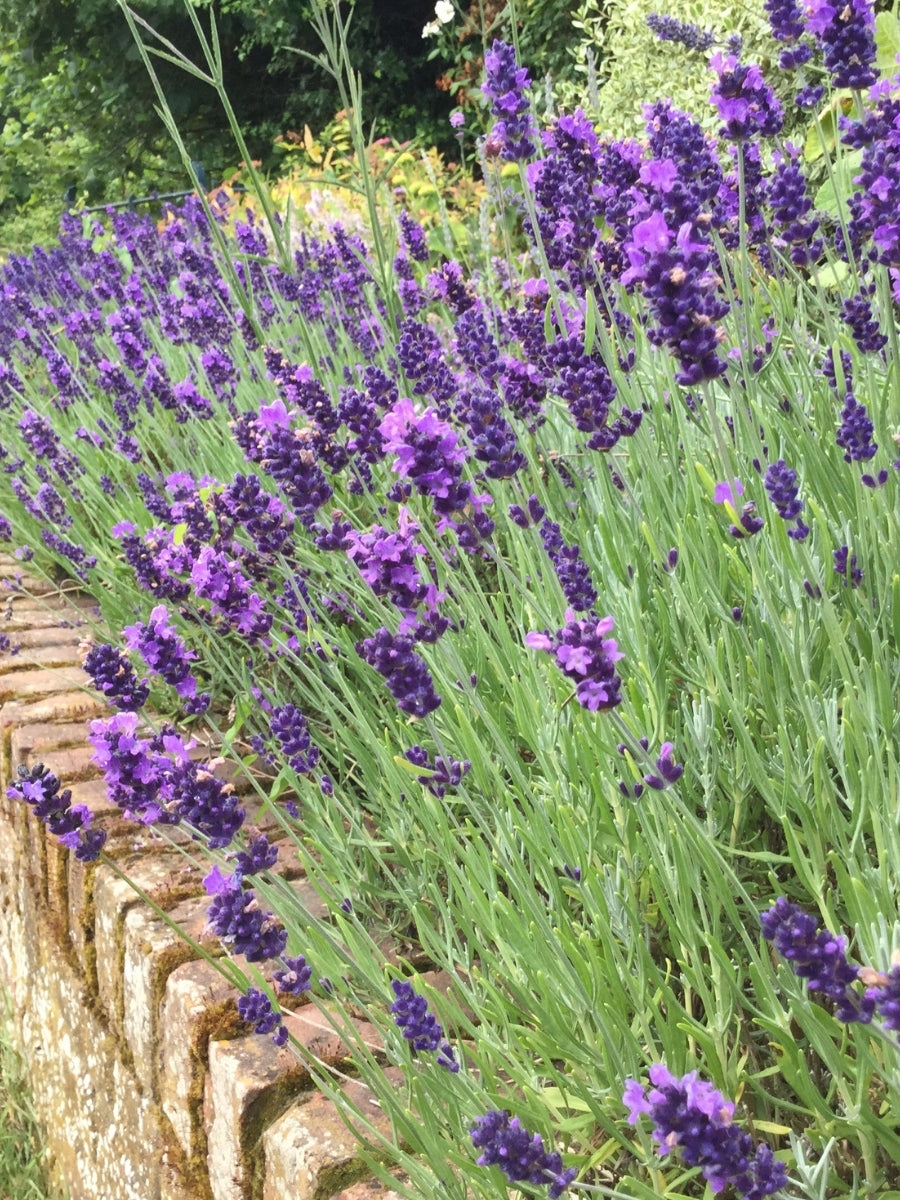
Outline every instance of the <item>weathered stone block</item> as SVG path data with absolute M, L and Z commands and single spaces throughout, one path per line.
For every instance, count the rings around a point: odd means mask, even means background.
M 68 942 L 79 970 L 83 973 L 92 992 L 96 993 L 97 986 L 94 941 L 93 883 L 96 872 L 96 864 L 79 862 L 74 856 L 69 856 L 66 868 Z M 128 836 L 133 836 L 135 827 L 133 822 L 126 822 L 120 815 L 120 810 L 108 800 L 105 783 L 100 779 L 75 784 L 72 788 L 72 803 L 85 805 L 108 833 L 108 846 L 118 831 L 127 830 Z
M 244 1200 L 254 1171 L 254 1156 L 263 1130 L 308 1083 L 308 1074 L 292 1055 L 275 1047 L 269 1037 L 252 1034 L 229 1042 L 214 1041 L 209 1043 L 209 1073 L 207 1077 L 204 1108 L 208 1142 L 208 1165 L 210 1186 L 214 1200 Z
M 98 998 L 115 1034 L 124 1042 L 124 923 L 127 912 L 141 901 L 134 889 L 107 866 L 101 864 L 96 873 L 93 892 L 94 926 L 94 945 Z M 148 895 L 164 891 L 172 876 L 182 869 L 183 859 L 171 855 L 151 854 L 145 850 L 122 861 L 121 870 Z
M 17 652 L 0 657 L 0 676 L 31 667 L 58 667 L 80 665 L 81 657 L 77 644 L 63 643 L 53 643 L 42 645 L 23 646 L 19 638 L 15 636 L 13 642 Z
M 87 677 L 80 667 L 67 667 L 43 668 L 17 670 L 0 677 L 0 703 L 13 699 L 38 698 L 75 689 L 86 684 Z
M 11 640 L 20 647 L 19 654 L 23 653 L 26 649 L 35 649 L 49 647 L 72 647 L 77 648 L 84 636 L 84 629 L 56 624 L 44 628 L 24 629 L 16 630 Z M 0 613 L 0 624 L 2 624 L 2 613 Z
M 97 718 L 109 713 L 108 705 L 95 694 L 85 690 L 61 692 L 29 702 L 22 700 L 10 700 L 0 706 L 0 730 L 26 723 L 70 721 Z
M 159 1057 L 159 1087 L 161 1108 L 168 1119 L 187 1163 L 206 1170 L 207 1139 L 203 1116 L 204 1087 L 209 1057 L 208 1045 L 210 1038 L 234 1036 L 242 1026 L 236 1011 L 237 990 L 207 961 L 197 960 L 178 966 L 167 978 L 160 1020 Z
M 63 787 L 87 779 L 96 778 L 99 772 L 93 760 L 93 747 L 83 744 L 79 746 L 71 746 L 59 749 L 48 750 L 38 755 L 31 753 L 26 757 L 26 764 L 30 767 L 40 762 L 59 779 Z
M 340 1193 L 370 1173 L 358 1151 L 359 1140 L 348 1128 L 347 1120 L 358 1129 L 360 1124 L 349 1106 L 344 1111 L 347 1121 L 334 1103 L 322 1094 L 317 1092 L 294 1104 L 266 1130 L 263 1136 L 264 1164 L 263 1200 L 311 1200 Z M 344 1091 L 351 1105 L 355 1106 L 369 1124 L 386 1136 L 391 1136 L 390 1122 L 370 1091 L 361 1083 L 351 1081 L 344 1084 Z M 400 1072 L 390 1067 L 385 1073 L 395 1082 L 399 1082 Z M 375 1191 L 380 1200 L 391 1193 Z
M 192 958 L 195 953 L 180 934 L 144 905 L 140 904 L 129 909 L 124 916 L 123 941 L 123 1030 L 134 1064 L 135 1073 L 143 1091 L 159 1099 L 158 1072 L 159 1015 L 167 977 L 176 967 Z
M 43 756 L 53 751 L 65 748 L 86 748 L 89 729 L 88 723 L 82 721 L 68 722 L 41 722 L 21 724 L 13 729 L 10 739 L 10 765 L 13 773 L 20 763 L 30 765 L 37 761 L 43 761 Z M 66 787 L 66 779 L 60 780 Z

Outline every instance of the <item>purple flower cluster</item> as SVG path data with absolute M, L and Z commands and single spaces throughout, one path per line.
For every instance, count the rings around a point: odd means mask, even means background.
M 260 464 L 268 475 L 278 484 L 297 518 L 305 525 L 311 525 L 318 509 L 330 500 L 333 490 L 326 478 L 317 455 L 317 447 L 322 449 L 322 440 L 312 428 L 297 430 L 292 427 L 293 413 L 288 412 L 283 401 L 279 399 L 272 404 L 261 406 L 257 418 L 245 413 L 234 425 L 235 437 L 250 462 Z M 326 447 L 331 445 L 326 436 Z
M 218 780 L 211 772 L 190 759 L 194 741 L 185 742 L 173 729 L 166 727 L 152 737 L 138 736 L 139 718 L 135 712 L 122 712 L 109 719 L 92 722 L 89 740 L 94 749 L 93 760 L 103 771 L 109 798 L 122 809 L 128 818 L 146 824 L 187 824 L 213 848 L 227 846 L 243 823 L 245 814 L 231 785 Z
M 429 253 L 425 232 L 420 224 L 412 218 L 405 209 L 401 209 L 399 216 L 399 222 L 402 238 L 411 259 L 422 262 L 428 261 Z
M 458 434 L 429 407 L 423 411 L 409 399 L 400 399 L 390 410 L 380 423 L 380 431 L 384 439 L 384 452 L 396 455 L 392 468 L 401 478 L 410 480 L 420 492 L 442 499 L 450 498 L 460 485 L 461 469 L 467 458 L 466 450 L 459 442 Z
M 73 851 L 77 859 L 84 862 L 94 861 L 99 857 L 106 840 L 105 830 L 91 829 L 92 815 L 86 805 L 72 805 L 70 789 L 60 790 L 59 779 L 42 764 L 38 763 L 30 768 L 20 764 L 17 771 L 17 782 L 8 786 L 6 794 L 8 798 L 26 803 L 62 845 Z
M 456 789 L 471 768 L 471 761 L 465 760 L 446 759 L 438 755 L 433 760 L 424 748 L 418 745 L 414 745 L 405 751 L 404 755 L 409 762 L 427 772 L 417 777 L 417 781 L 424 786 L 434 797 L 442 798 L 448 789 Z
M 823 53 L 825 67 L 830 74 L 833 87 L 863 90 L 873 85 L 877 79 L 874 10 L 870 0 L 838 0 L 833 4 L 826 0 L 808 0 L 805 7 L 808 28 L 815 36 Z
M 728 311 L 729 306 L 718 294 L 720 280 L 715 271 L 712 247 L 692 222 L 685 222 L 675 232 L 670 228 L 663 213 L 658 211 L 635 223 L 625 249 L 630 265 L 622 278 L 624 283 L 640 281 L 658 323 L 648 331 L 653 344 L 668 346 L 681 365 L 675 379 L 684 387 L 693 387 L 704 381 L 719 378 L 728 366 L 717 351 L 724 338 L 724 329 L 717 324 Z
M 484 474 L 489 479 L 495 480 L 511 478 L 526 464 L 526 456 L 519 450 L 516 434 L 502 412 L 502 401 L 494 391 L 483 388 L 477 388 L 463 398 L 465 417 L 470 442 L 477 460 L 486 464 Z
M 287 945 L 287 932 L 271 913 L 262 911 L 252 889 L 244 888 L 240 875 L 224 876 L 217 866 L 203 881 L 207 894 L 213 897 L 208 912 L 208 923 L 213 933 L 224 941 L 233 954 L 244 955 L 249 962 L 259 962 L 282 955 Z
M 888 972 L 882 973 L 870 968 L 860 968 L 859 975 L 861 981 L 868 986 L 865 994 L 867 1002 L 873 1003 L 883 1028 L 895 1032 L 900 1031 L 900 966 L 895 963 Z
M 556 1200 L 568 1187 L 577 1174 L 576 1168 L 563 1169 L 561 1156 L 558 1152 L 546 1150 L 540 1134 L 531 1134 L 516 1117 L 511 1117 L 507 1110 L 492 1110 L 476 1120 L 470 1132 L 474 1147 L 482 1151 L 477 1161 L 478 1166 L 498 1166 L 510 1183 L 529 1183 L 540 1186 L 547 1185 L 549 1200 Z
M 664 790 L 678 781 L 684 772 L 684 765 L 674 762 L 674 745 L 670 742 L 664 742 L 660 749 L 660 753 L 656 761 L 656 771 L 644 775 L 644 783 L 653 790 Z
M 713 30 L 701 29 L 698 25 L 666 15 L 652 13 L 647 16 L 647 25 L 657 38 L 662 41 L 677 43 L 692 51 L 703 53 L 716 46 L 717 36 Z
M 278 742 L 287 763 L 296 774 L 306 774 L 314 769 L 319 759 L 319 750 L 312 742 L 307 720 L 299 709 L 291 703 L 273 709 L 270 720 L 270 732 Z
M 278 847 L 269 843 L 266 835 L 259 835 L 248 842 L 244 849 L 235 854 L 235 873 L 244 878 L 272 868 L 278 861 Z
M 711 98 L 723 122 L 721 135 L 733 141 L 745 141 L 756 136 L 773 136 L 780 132 L 783 124 L 783 110 L 773 91 L 765 82 L 758 66 L 741 64 L 734 55 L 717 54 L 709 63 L 717 79 L 712 91 Z
M 490 104 L 492 114 L 497 119 L 486 144 L 486 151 L 493 150 L 508 161 L 519 161 L 533 157 L 536 151 L 534 139 L 536 132 L 526 93 L 531 84 L 527 69 L 518 67 L 513 46 L 496 39 L 484 58 L 486 77 L 482 90 Z
M 874 316 L 871 300 L 866 292 L 861 290 L 856 296 L 847 298 L 841 305 L 841 317 L 850 329 L 857 348 L 863 353 L 879 353 L 887 345 L 888 337 L 881 330 L 880 321 Z
M 194 837 L 201 836 L 210 849 L 227 847 L 244 822 L 245 812 L 240 805 L 232 785 L 219 780 L 209 771 L 188 760 L 179 762 L 162 774 L 160 780 L 159 797 L 167 812 L 179 822 L 184 822 L 195 831 Z
M 113 645 L 104 644 L 91 647 L 83 662 L 84 669 L 91 677 L 94 687 L 104 695 L 109 703 L 122 711 L 134 712 L 145 704 L 149 695 L 149 686 L 147 680 L 139 681 L 128 658 Z
M 662 1064 L 654 1064 L 649 1073 L 651 1086 L 648 1090 L 636 1080 L 627 1080 L 623 1100 L 629 1111 L 628 1122 L 635 1126 L 645 1113 L 653 1120 L 653 1140 L 658 1144 L 660 1157 L 678 1149 L 686 1165 L 700 1167 L 714 1194 L 732 1186 L 743 1200 L 762 1200 L 785 1186 L 788 1181 L 787 1171 L 765 1144 L 754 1147 L 751 1136 L 733 1124 L 734 1105 L 710 1084 L 699 1079 L 695 1071 L 676 1079 Z
M 835 1015 L 840 1021 L 868 1024 L 877 1015 L 884 1029 L 895 1032 L 900 1030 L 900 967 L 896 962 L 887 972 L 851 965 L 846 956 L 846 939 L 821 928 L 814 917 L 781 896 L 772 907 L 760 916 L 763 935 L 793 967 L 796 976 L 807 980 L 810 989 L 822 992 L 835 1003 Z M 863 983 L 866 990 L 861 996 L 850 989 L 855 982 Z
M 802 8 L 799 0 L 765 0 L 764 7 L 769 19 L 770 29 L 774 38 L 780 42 L 788 44 L 798 41 L 806 31 Z
M 877 453 L 878 445 L 873 439 L 874 425 L 864 404 L 858 401 L 848 386 L 841 414 L 841 421 L 836 437 L 836 443 L 844 452 L 844 460 L 849 463 L 856 461 L 868 461 Z
M 265 491 L 261 479 L 253 474 L 245 476 L 239 472 L 228 486 L 213 497 L 212 506 L 217 519 L 219 540 L 224 544 L 230 544 L 233 550 L 238 553 L 235 536 L 238 531 L 243 531 L 250 537 L 257 553 L 263 556 L 270 556 L 285 552 L 293 533 L 294 521 L 283 503 L 276 497 Z
M 598 138 L 590 122 L 580 108 L 573 115 L 561 115 L 551 128 L 542 135 L 546 156 L 528 167 L 528 182 L 533 192 L 539 232 L 548 263 L 553 268 L 566 270 L 570 284 L 579 295 L 583 295 L 592 278 L 592 255 L 598 240 L 597 219 L 599 215 L 598 185 L 601 153 Z
M 833 562 L 835 572 L 843 577 L 845 586 L 849 581 L 852 588 L 858 587 L 863 577 L 863 570 L 857 566 L 857 554 L 851 554 L 848 546 L 844 544 L 833 551 Z
M 427 552 L 424 546 L 414 539 L 420 528 L 411 518 L 407 509 L 401 505 L 399 510 L 398 531 L 390 532 L 379 525 L 373 526 L 370 532 L 362 534 L 352 529 L 347 535 L 347 555 L 355 564 L 363 578 L 376 594 L 385 597 L 398 609 L 405 619 L 400 628 L 401 633 L 409 632 L 420 609 L 429 615 L 435 613 L 438 603 L 445 598 L 432 581 L 428 581 L 419 571 L 416 559 L 426 559 Z
M 161 772 L 165 769 L 149 738 L 138 736 L 139 719 L 136 713 L 121 713 L 111 719 L 92 721 L 89 740 L 94 749 L 93 760 L 104 774 L 109 799 L 122 808 L 127 817 L 148 824 L 165 818 L 158 798 Z M 181 742 L 176 749 L 174 739 L 169 749 L 177 752 L 179 758 L 187 758 L 187 750 Z M 171 765 L 171 759 L 166 758 L 165 766 Z
M 770 500 L 775 507 L 780 517 L 787 522 L 795 522 L 794 527 L 788 531 L 788 537 L 798 541 L 803 541 L 808 537 L 810 530 L 800 516 L 803 506 L 799 498 L 799 488 L 796 472 L 788 466 L 782 458 L 768 466 L 764 479 L 764 485 Z
M 859 979 L 859 969 L 848 961 L 846 954 L 846 938 L 821 928 L 816 918 L 783 897 L 779 897 L 774 905 L 759 918 L 763 935 L 790 964 L 798 977 L 807 980 L 811 990 L 820 991 L 834 1003 L 836 1016 L 840 1021 L 869 1023 L 874 1013 L 874 1002 L 865 996 L 861 998 L 851 987 Z
M 462 469 L 468 455 L 456 432 L 429 407 L 422 411 L 408 399 L 400 399 L 387 413 L 379 427 L 384 440 L 384 451 L 395 455 L 392 469 L 403 480 L 408 479 L 419 492 L 431 496 L 435 511 L 439 515 L 438 529 L 455 528 L 463 543 L 463 530 L 473 530 L 480 537 L 488 537 L 494 525 L 482 511 L 491 497 L 477 495 L 470 484 L 462 479 Z M 403 498 L 396 487 L 391 494 L 392 499 Z
M 239 997 L 237 1003 L 238 1013 L 241 1019 L 252 1026 L 255 1032 L 262 1035 L 272 1033 L 272 1040 L 276 1046 L 283 1046 L 288 1040 L 289 1034 L 280 1014 L 273 1007 L 270 997 L 259 989 L 250 987 L 245 994 Z
M 436 1062 L 453 1074 L 460 1070 L 452 1047 L 445 1039 L 442 1027 L 434 1015 L 429 1011 L 426 999 L 415 992 L 409 981 L 394 980 L 391 985 L 395 1000 L 390 1009 L 396 1024 L 414 1052 L 437 1052 Z
M 197 681 L 190 671 L 190 664 L 198 657 L 194 651 L 189 650 L 170 622 L 168 610 L 164 605 L 157 605 L 151 611 L 148 622 L 128 626 L 123 629 L 123 636 L 127 647 L 140 653 L 150 670 L 161 677 L 165 682 L 176 689 L 178 695 L 185 699 L 197 697 Z
M 597 593 L 592 581 L 589 567 L 581 557 L 580 548 L 577 544 L 567 545 L 563 539 L 559 525 L 545 517 L 540 526 L 540 535 L 546 552 L 552 564 L 569 607 L 574 611 L 590 611 L 597 600 Z
M 814 205 L 808 193 L 806 178 L 798 162 L 799 151 L 788 143 L 786 156 L 775 153 L 776 167 L 769 184 L 768 201 L 772 211 L 774 232 L 773 241 L 776 248 L 787 250 L 791 262 L 800 267 L 815 264 L 822 252 L 824 239 L 815 237 L 820 225 L 817 219 L 808 219 Z
M 848 230 L 850 246 L 858 252 L 870 240 L 878 262 L 893 268 L 900 266 L 900 223 L 897 219 L 900 197 L 900 102 L 892 90 L 890 81 L 885 80 L 873 89 L 873 103 L 859 120 L 842 122 L 842 140 L 848 148 L 863 151 L 859 172 L 854 178 L 855 187 L 848 200 L 851 217 Z M 854 7 L 849 3 L 843 11 L 852 12 Z
M 610 615 L 598 621 L 595 617 L 576 621 L 574 612 L 567 610 L 565 627 L 552 635 L 548 631 L 528 633 L 524 639 L 527 647 L 552 653 L 565 676 L 574 682 L 576 698 L 581 705 L 591 711 L 605 711 L 621 703 L 621 680 L 613 665 L 623 657 L 615 640 L 605 636 L 613 630 L 614 620 Z
M 385 679 L 388 689 L 402 711 L 417 717 L 424 717 L 441 705 L 441 697 L 436 694 L 432 677 L 425 662 L 414 650 L 415 642 L 410 638 L 403 635 L 392 635 L 386 627 L 381 627 L 374 636 L 356 644 L 356 652 Z
M 758 533 L 763 527 L 764 521 L 755 515 L 755 505 L 752 501 L 745 503 L 739 514 L 736 510 L 737 498 L 744 494 L 744 487 L 740 480 L 736 478 L 731 481 L 723 481 L 716 484 L 713 496 L 714 502 L 724 504 L 729 512 L 736 517 L 739 524 L 733 524 L 729 527 L 729 531 L 732 536 L 738 539 Z
M 273 980 L 278 991 L 295 996 L 301 996 L 308 990 L 311 982 L 312 970 L 303 955 L 293 956 L 282 956 L 281 960 L 282 966 L 273 972 Z
M 236 561 L 208 545 L 204 546 L 191 569 L 191 582 L 196 596 L 211 601 L 213 614 L 219 617 L 249 640 L 257 640 L 267 634 L 272 624 L 272 616 L 264 611 L 264 600 L 253 589 Z

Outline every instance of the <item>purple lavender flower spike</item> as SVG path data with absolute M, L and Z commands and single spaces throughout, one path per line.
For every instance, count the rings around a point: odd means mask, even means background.
M 150 670 L 159 675 L 185 700 L 195 697 L 197 688 L 196 680 L 189 670 L 189 664 L 198 657 L 195 652 L 188 649 L 169 621 L 168 609 L 163 605 L 157 605 L 152 610 L 148 621 L 123 628 L 123 635 L 127 647 L 140 653 Z
M 651 12 L 647 17 L 647 25 L 659 40 L 679 44 L 689 50 L 701 53 L 708 51 L 716 45 L 717 37 L 714 31 L 709 29 L 701 29 L 698 25 L 682 21 L 670 16 Z
M 276 864 L 278 857 L 278 845 L 270 845 L 265 835 L 260 835 L 249 842 L 245 849 L 237 853 L 235 857 L 236 872 L 245 878 L 249 876 L 271 868 Z
M 90 829 L 92 814 L 85 805 L 71 805 L 71 789 L 60 789 L 59 779 L 39 762 L 30 768 L 20 764 L 17 773 L 17 782 L 8 786 L 6 794 L 8 799 L 26 802 L 38 818 L 46 824 L 50 832 L 82 862 L 95 861 L 99 856 L 107 838 L 106 831 Z
M 628 1124 L 636 1125 L 644 1114 L 650 1116 L 654 1125 L 652 1135 L 659 1148 L 659 1156 L 665 1156 L 678 1148 L 686 1165 L 700 1167 L 714 1194 L 731 1186 L 743 1200 L 762 1200 L 785 1186 L 789 1182 L 786 1170 L 765 1144 L 754 1147 L 751 1136 L 733 1125 L 734 1105 L 710 1084 L 699 1079 L 695 1071 L 676 1079 L 662 1064 L 654 1064 L 649 1073 L 651 1086 L 648 1091 L 637 1080 L 627 1080 L 622 1100 L 629 1110 Z
M 683 386 L 692 387 L 701 382 L 718 378 L 727 371 L 727 365 L 716 351 L 726 335 L 718 323 L 730 307 L 720 296 L 713 251 L 706 232 L 693 221 L 685 221 L 676 229 L 671 228 L 663 212 L 656 210 L 634 224 L 623 247 L 630 265 L 622 276 L 622 283 L 641 282 L 644 294 L 652 308 L 657 323 L 648 330 L 652 344 L 668 346 L 681 365 L 675 379 Z
M 597 599 L 597 593 L 591 578 L 590 568 L 581 556 L 578 544 L 568 545 L 564 542 L 559 525 L 547 518 L 541 523 L 540 530 L 541 539 L 552 564 L 567 602 L 573 611 L 588 611 L 592 609 Z
M 783 43 L 791 43 L 802 37 L 806 30 L 802 7 L 799 0 L 765 0 L 764 7 L 769 19 L 770 28 L 774 38 Z
M 534 139 L 536 132 L 528 100 L 525 94 L 531 83 L 527 70 L 518 66 L 513 46 L 496 39 L 490 50 L 484 56 L 486 79 L 481 89 L 490 103 L 492 113 L 497 119 L 487 144 L 496 147 L 506 161 L 519 161 L 533 157 L 536 151 Z
M 149 695 L 149 686 L 146 680 L 139 682 L 131 662 L 115 647 L 108 644 L 91 647 L 83 662 L 84 669 L 91 677 L 94 687 L 104 695 L 109 703 L 122 711 L 135 711 L 145 704 Z
M 270 731 L 277 740 L 289 766 L 298 774 L 306 774 L 314 769 L 319 759 L 319 748 L 312 744 L 307 720 L 301 711 L 292 704 L 274 708 L 270 721 Z
M 784 897 L 779 897 L 773 907 L 759 917 L 764 938 L 772 942 L 778 953 L 790 963 L 799 978 L 806 979 L 811 990 L 820 991 L 835 1003 L 835 1015 L 840 1021 L 870 1023 L 875 1005 L 865 996 L 861 997 L 850 989 L 859 977 L 859 969 L 848 961 L 846 954 L 846 938 L 821 928 L 817 919 Z
M 238 1013 L 242 1020 L 253 1026 L 255 1032 L 259 1034 L 273 1033 L 272 1039 L 276 1046 L 283 1046 L 287 1041 L 289 1036 L 287 1028 L 283 1024 L 281 1016 L 274 1008 L 268 995 L 261 990 L 250 987 L 245 995 L 240 996 L 237 1002 Z
M 845 585 L 849 582 L 852 588 L 858 587 L 862 580 L 864 572 L 857 565 L 857 555 L 849 552 L 849 547 L 845 544 L 833 551 L 834 572 L 842 576 Z
M 413 649 L 415 643 L 411 638 L 400 635 L 392 635 L 386 627 L 381 627 L 374 636 L 356 644 L 356 652 L 385 679 L 388 689 L 402 711 L 421 718 L 440 706 L 441 699 L 434 690 L 434 684 L 426 663 Z
M 764 480 L 764 485 L 770 499 L 782 520 L 795 522 L 795 526 L 788 531 L 788 536 L 797 541 L 804 541 L 811 531 L 803 521 L 800 515 L 803 506 L 799 498 L 799 489 L 796 472 L 786 465 L 785 460 L 781 459 L 768 466 Z
M 768 202 L 772 210 L 775 247 L 786 249 L 791 261 L 798 266 L 809 266 L 817 261 L 823 250 L 823 239 L 814 237 L 820 225 L 818 219 L 808 217 L 813 209 L 813 202 L 808 193 L 807 181 L 799 162 L 799 151 L 788 142 L 786 156 L 775 153 L 776 168 L 769 182 Z
M 874 424 L 868 414 L 866 406 L 858 401 L 848 387 L 841 415 L 841 423 L 836 436 L 836 443 L 844 452 L 844 460 L 849 463 L 855 461 L 867 461 L 874 457 L 879 445 L 873 440 Z
M 533 1135 L 505 1110 L 493 1110 L 477 1119 L 470 1131 L 473 1145 L 482 1152 L 476 1163 L 482 1166 L 498 1166 L 511 1183 L 525 1182 L 537 1185 L 547 1185 L 549 1200 L 556 1200 L 568 1187 L 577 1174 L 576 1168 L 563 1169 L 561 1156 L 557 1151 L 546 1151 L 540 1134 Z
M 399 221 L 402 238 L 409 255 L 413 260 L 422 262 L 427 261 L 429 254 L 426 235 L 421 225 L 411 217 L 405 209 L 401 209 L 399 213 Z
M 460 1070 L 452 1047 L 444 1038 L 442 1026 L 428 1009 L 426 998 L 415 992 L 409 981 L 394 980 L 391 985 L 396 1001 L 389 1007 L 396 1024 L 415 1052 L 428 1051 L 437 1053 L 437 1063 L 452 1073 L 456 1073 Z
M 873 7 L 869 0 L 850 0 L 846 3 L 831 3 L 827 0 L 809 0 L 805 7 L 808 28 L 815 35 L 823 52 L 825 66 L 831 76 L 832 85 L 836 88 L 865 89 L 872 86 L 878 78 L 875 64 L 877 53 L 875 38 L 875 20 Z
M 405 758 L 414 765 L 429 773 L 417 776 L 417 781 L 424 786 L 432 794 L 438 798 L 442 798 L 448 789 L 456 789 L 471 768 L 471 761 L 448 759 L 438 756 L 433 760 L 426 750 L 417 744 L 404 751 Z
M 560 669 L 576 686 L 576 700 L 590 711 L 605 711 L 621 703 L 621 680 L 615 670 L 614 663 L 623 657 L 614 639 L 605 636 L 613 630 L 614 618 L 576 620 L 574 612 L 568 610 L 566 614 L 567 625 L 552 635 L 547 631 L 528 633 L 525 638 L 525 645 L 531 648 L 553 653 Z
M 670 742 L 666 742 L 661 746 L 659 755 L 656 761 L 656 773 L 651 773 L 644 776 L 644 781 L 647 786 L 655 790 L 664 790 L 678 781 L 684 772 L 684 765 L 674 762 L 674 745 Z
M 243 888 L 240 876 L 223 876 L 217 867 L 203 880 L 206 891 L 214 897 L 207 913 L 210 928 L 236 954 L 244 954 L 251 963 L 279 957 L 284 951 L 287 941 L 287 932 L 275 919 L 271 913 L 264 912 L 259 908 L 254 892 Z
M 309 989 L 312 975 L 312 969 L 307 963 L 303 954 L 293 957 L 283 956 L 281 960 L 283 966 L 273 972 L 273 980 L 278 990 L 296 996 L 300 996 Z
M 859 978 L 867 987 L 865 995 L 867 1001 L 872 1002 L 885 1030 L 897 1032 L 900 1028 L 900 968 L 894 955 L 894 964 L 887 973 L 882 973 L 870 968 L 860 968 Z
M 206 841 L 210 849 L 228 846 L 244 822 L 245 812 L 240 806 L 232 785 L 219 780 L 208 770 L 185 758 L 172 767 L 166 766 L 159 790 L 160 799 L 170 814 L 194 828 Z
M 740 64 L 734 55 L 716 54 L 709 64 L 718 77 L 711 98 L 723 122 L 721 134 L 730 140 L 743 141 L 756 136 L 772 136 L 780 132 L 783 124 L 783 110 L 773 91 L 765 82 L 758 66 Z

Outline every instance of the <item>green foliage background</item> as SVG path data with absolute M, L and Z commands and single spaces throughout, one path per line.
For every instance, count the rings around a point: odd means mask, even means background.
M 79 203 L 98 203 L 189 186 L 174 150 L 155 111 L 152 88 L 120 12 L 107 0 L 4 0 L 0 26 L 0 248 L 19 249 L 54 238 L 66 190 L 72 188 Z M 273 144 L 276 135 L 308 125 L 321 130 L 339 107 L 337 92 L 327 73 L 294 50 L 317 54 L 321 48 L 309 21 L 311 9 L 307 0 L 193 0 L 196 8 L 213 10 L 225 56 L 228 89 L 251 151 L 268 170 L 278 166 Z M 446 120 L 453 100 L 434 86 L 435 72 L 421 38 L 421 3 L 376 4 L 375 0 L 354 0 L 349 44 L 367 97 L 366 121 L 380 133 L 434 142 L 443 137 L 453 147 Z M 173 113 L 193 156 L 204 164 L 213 182 L 238 164 L 225 120 L 210 90 L 185 73 L 160 62 L 159 71 Z M 195 57 L 196 43 L 182 0 L 141 0 L 134 6 L 149 23 L 185 53 Z

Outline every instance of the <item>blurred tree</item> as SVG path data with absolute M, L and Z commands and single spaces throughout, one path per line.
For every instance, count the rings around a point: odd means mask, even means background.
M 65 192 L 73 187 L 79 201 L 99 202 L 186 186 L 183 170 L 154 109 L 155 95 L 122 16 L 111 0 L 2 0 L 0 23 L 0 246 L 53 235 Z M 229 93 L 254 157 L 267 166 L 275 164 L 274 138 L 290 129 L 323 128 L 341 104 L 328 74 L 291 49 L 318 53 L 321 48 L 309 21 L 311 0 L 191 0 L 197 10 L 212 10 L 218 27 Z M 433 8 L 427 0 L 351 0 L 350 46 L 353 59 L 363 78 L 366 126 L 400 140 L 416 138 L 454 148 L 446 120 L 453 102 L 439 89 L 420 33 Z M 205 165 L 212 180 L 237 165 L 224 120 L 208 87 L 188 74 L 160 60 L 157 71 L 191 154 Z M 192 58 L 199 58 L 199 48 L 182 0 L 135 0 L 134 7 L 159 33 Z

